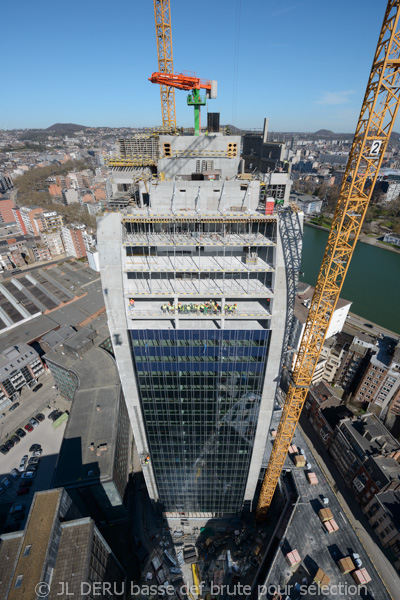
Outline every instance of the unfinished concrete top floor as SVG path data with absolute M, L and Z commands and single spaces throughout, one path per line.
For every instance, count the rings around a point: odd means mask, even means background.
M 275 246 L 277 238 L 277 217 L 270 218 L 265 215 L 258 214 L 249 216 L 241 213 L 237 216 L 225 216 L 221 215 L 209 216 L 188 213 L 176 215 L 149 215 L 143 216 L 134 211 L 123 215 L 123 245 L 128 246 L 224 246 Z
M 158 181 L 140 182 L 139 188 L 141 204 L 141 208 L 145 208 L 148 200 L 149 210 L 154 211 L 168 213 L 172 216 L 181 211 L 192 212 L 196 216 L 215 213 L 223 215 L 229 213 L 239 213 L 232 216 L 240 216 L 243 212 L 256 214 L 259 205 L 260 185 L 259 180 L 245 181 L 233 179 L 225 181 L 172 180 Z

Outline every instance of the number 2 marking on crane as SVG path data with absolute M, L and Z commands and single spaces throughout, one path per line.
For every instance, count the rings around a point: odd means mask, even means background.
M 370 155 L 371 157 L 375 157 L 379 156 L 382 144 L 382 141 L 376 140 L 375 139 L 372 143 L 370 151 Z

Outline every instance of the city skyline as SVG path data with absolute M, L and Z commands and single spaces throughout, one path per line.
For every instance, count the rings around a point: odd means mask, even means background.
M 357 2 L 349 4 L 341 0 L 336 3 L 334 13 L 315 0 L 308 2 L 291 2 L 286 6 L 253 0 L 245 5 L 239 0 L 233 6 L 224 0 L 216 5 L 209 0 L 203 1 L 201 13 L 197 16 L 191 7 L 180 0 L 171 0 L 171 16 L 175 71 L 193 70 L 201 77 L 218 80 L 218 98 L 209 102 L 207 110 L 221 113 L 221 122 L 245 128 L 259 128 L 265 115 L 269 117 L 271 129 L 277 131 L 316 131 L 324 127 L 338 133 L 354 131 L 379 30 L 386 4 L 365 0 L 360 11 Z M 117 10 L 105 12 L 106 4 L 90 1 L 82 5 L 72 0 L 68 13 L 43 0 L 39 7 L 23 1 L 18 12 L 9 4 L 4 9 L 5 22 L 18 24 L 18 41 L 12 27 L 3 32 L 4 50 L 8 49 L 4 75 L 7 86 L 2 102 L 0 129 L 45 128 L 56 122 L 71 122 L 88 126 L 133 127 L 161 125 L 159 91 L 148 80 L 152 72 L 157 70 L 157 59 L 153 5 L 152 1 L 135 4 L 120 3 Z M 193 124 L 192 110 L 186 106 L 186 94 L 176 91 L 177 124 L 187 127 Z M 106 85 L 109 76 L 120 83 L 114 86 Z M 132 23 L 131 29 L 121 30 L 121 23 Z

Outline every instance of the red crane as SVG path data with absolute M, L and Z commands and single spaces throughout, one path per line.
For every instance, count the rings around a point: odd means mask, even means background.
M 158 84 L 192 92 L 187 96 L 187 103 L 194 106 L 195 116 L 195 135 L 199 135 L 201 127 L 200 105 L 206 105 L 206 98 L 217 98 L 217 82 L 214 80 L 206 80 L 198 78 L 194 74 L 176 73 L 154 72 L 149 79 L 152 83 Z M 206 90 L 206 95 L 201 97 L 200 93 L 201 88 Z

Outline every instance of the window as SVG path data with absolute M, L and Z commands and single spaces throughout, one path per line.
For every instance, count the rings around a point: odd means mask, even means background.
M 17 588 L 21 587 L 22 582 L 23 578 L 23 575 L 18 575 L 16 579 L 15 586 L 13 587 Z

